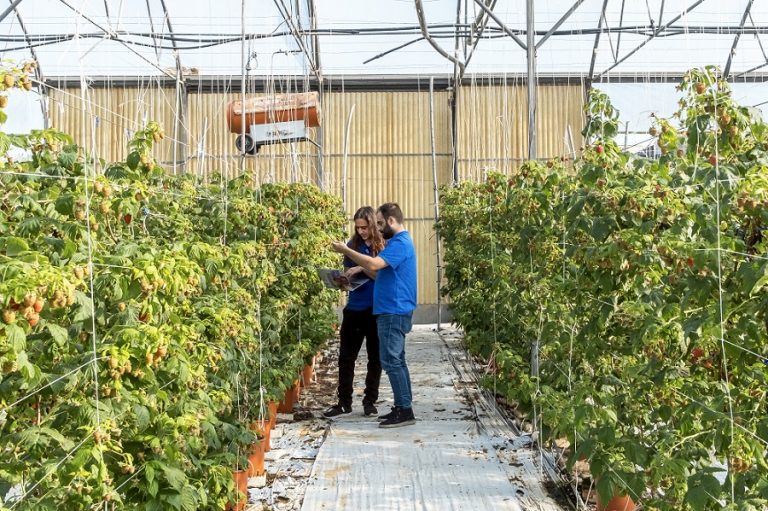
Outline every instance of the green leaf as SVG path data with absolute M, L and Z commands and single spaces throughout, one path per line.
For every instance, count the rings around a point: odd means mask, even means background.
M 127 156 L 126 162 L 128 166 L 131 170 L 136 170 L 141 160 L 141 156 L 138 151 L 133 151 Z
M 193 487 L 187 485 L 182 488 L 181 493 L 181 506 L 183 510 L 188 511 L 193 511 L 199 508 L 198 503 L 197 494 Z
M 184 487 L 187 481 L 186 475 L 180 470 L 176 468 L 167 466 L 162 468 L 167 481 L 171 487 L 179 491 Z
M 47 323 L 47 328 L 54 340 L 58 345 L 63 346 L 67 343 L 69 337 L 68 333 L 66 329 L 58 325 L 51 323 Z
M 15 237 L 10 237 L 6 239 L 6 253 L 9 257 L 13 257 L 17 256 L 21 253 L 29 250 L 29 247 L 27 243 L 24 239 Z
M 80 291 L 76 291 L 76 303 L 80 306 L 72 320 L 75 323 L 85 321 L 91 318 L 93 306 L 90 297 L 84 293 Z
M 601 498 L 604 502 L 608 502 L 614 496 L 615 488 L 614 484 L 612 482 L 610 477 L 604 477 L 598 477 L 596 484 L 596 489 Z
M 58 156 L 58 161 L 61 166 L 66 168 L 70 170 L 77 160 L 78 157 L 77 152 L 61 152 Z
M 24 351 L 22 351 L 17 354 L 17 363 L 19 372 L 27 379 L 32 379 L 35 373 L 33 365 L 29 363 L 27 353 Z
M 166 503 L 170 505 L 173 509 L 180 510 L 182 505 L 181 500 L 181 495 L 179 494 L 174 494 L 172 495 L 168 495 L 166 498 Z
M 74 210 L 74 196 L 71 194 L 65 194 L 58 197 L 55 203 L 55 208 L 57 212 L 63 215 L 72 215 Z
M 692 509 L 705 509 L 710 502 L 717 502 L 717 498 L 720 494 L 721 487 L 719 482 L 713 475 L 698 473 L 691 475 L 688 479 L 688 489 L 684 500 L 690 505 Z
M 647 450 L 644 446 L 637 442 L 627 441 L 624 446 L 625 453 L 628 460 L 637 465 L 645 467 L 648 459 L 648 454 Z
M 140 431 L 146 429 L 150 422 L 150 415 L 149 410 L 144 406 L 139 404 L 135 404 L 133 408 L 136 418 L 137 425 Z
M 159 484 L 157 480 L 152 480 L 152 481 L 148 483 L 147 489 L 147 493 L 152 497 L 156 497 L 159 490 Z
M 65 437 L 58 431 L 47 427 L 44 427 L 40 429 L 41 434 L 45 435 L 56 441 L 62 449 L 67 451 L 71 450 L 74 446 L 74 442 L 73 442 Z
M 18 353 L 22 351 L 26 348 L 26 335 L 23 329 L 19 326 L 15 324 L 5 326 L 8 341 L 12 348 L 15 353 Z

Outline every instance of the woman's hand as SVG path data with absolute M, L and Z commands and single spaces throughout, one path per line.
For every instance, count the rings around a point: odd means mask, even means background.
M 352 278 L 355 275 L 363 271 L 363 268 L 360 266 L 356 266 L 354 267 L 348 268 L 344 273 L 348 278 Z
M 335 251 L 343 254 L 348 247 L 347 247 L 346 243 L 339 241 L 333 241 L 331 244 L 331 249 Z

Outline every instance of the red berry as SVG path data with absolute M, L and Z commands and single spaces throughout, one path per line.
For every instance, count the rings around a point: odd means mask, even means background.
M 689 256 L 687 259 L 687 265 L 689 268 L 693 268 L 694 264 L 694 260 L 693 258 Z
M 696 363 L 700 358 L 704 356 L 704 352 L 703 348 L 696 346 L 691 352 L 690 358 L 692 363 Z
M 130 214 L 125 214 L 123 218 L 124 222 L 129 225 L 131 224 L 132 220 L 132 215 Z
M 604 153 L 604 147 L 602 145 L 598 145 L 597 147 L 596 145 L 596 151 L 599 155 L 600 154 Z
M 708 162 L 709 160 L 710 165 L 715 166 L 717 165 L 718 160 L 716 155 L 714 154 L 710 154 Z

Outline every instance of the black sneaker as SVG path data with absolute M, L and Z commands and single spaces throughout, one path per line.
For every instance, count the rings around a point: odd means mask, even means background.
M 323 415 L 328 418 L 346 414 L 350 414 L 352 410 L 350 405 L 337 404 L 330 407 L 323 412 Z
M 382 428 L 392 428 L 405 426 L 415 424 L 416 421 L 413 413 L 412 408 L 399 408 L 399 407 L 394 410 L 394 415 L 390 418 L 380 422 L 379 427 Z
M 378 411 L 374 404 L 366 402 L 367 403 L 363 403 L 363 407 L 364 415 L 367 416 L 374 416 L 378 414 Z
M 377 419 L 379 422 L 387 420 L 393 417 L 395 414 L 396 407 L 392 406 L 394 407 L 391 407 L 391 411 L 388 413 L 380 416 L 379 415 Z

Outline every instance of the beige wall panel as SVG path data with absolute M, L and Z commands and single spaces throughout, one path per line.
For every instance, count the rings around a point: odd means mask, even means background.
M 537 134 L 538 138 L 537 149 L 540 158 L 553 158 L 569 154 L 571 149 L 566 141 L 566 133 L 569 127 L 573 140 L 574 148 L 577 152 L 582 145 L 582 139 L 581 130 L 583 129 L 584 119 L 583 107 L 584 103 L 584 87 L 580 81 L 571 85 L 543 85 L 538 87 Z
M 49 97 L 51 126 L 72 135 L 76 142 L 82 145 L 97 157 L 110 161 L 124 160 L 127 155 L 127 145 L 136 130 L 143 128 L 150 121 L 155 120 L 166 130 L 167 138 L 155 146 L 154 156 L 163 163 L 172 155 L 172 131 L 176 106 L 175 91 L 170 89 L 147 88 L 143 89 L 100 88 L 87 90 L 82 95 L 80 89 L 52 89 Z
M 527 99 L 525 87 L 517 86 L 469 86 L 461 88 L 457 113 L 459 138 L 458 153 L 460 164 L 460 179 L 475 179 L 488 169 L 509 172 L 513 163 L 527 153 Z
M 461 88 L 460 103 L 458 108 L 460 179 L 480 180 L 487 170 L 496 170 L 507 173 L 519 166 L 528 156 L 527 107 L 527 89 L 525 84 L 506 86 L 468 86 Z M 579 82 L 572 85 L 542 85 L 538 86 L 537 121 L 537 147 L 539 158 L 556 157 L 567 153 L 565 142 L 566 127 L 570 126 L 576 148 L 581 146 L 581 131 L 583 123 L 583 85 Z
M 428 156 L 386 158 L 350 157 L 348 161 L 347 200 L 347 214 L 352 215 L 359 205 L 370 205 L 374 207 L 389 201 L 398 202 L 407 218 L 434 217 L 432 158 Z M 439 183 L 448 183 L 451 175 L 451 159 L 447 155 L 437 158 L 438 176 Z M 341 158 L 329 159 L 326 169 L 336 173 L 341 170 L 333 170 L 335 166 L 341 167 Z
M 436 240 L 433 220 L 413 220 L 406 222 L 406 228 L 411 233 L 416 250 L 417 258 L 417 279 L 418 293 L 417 300 L 419 304 L 437 304 L 436 263 Z

